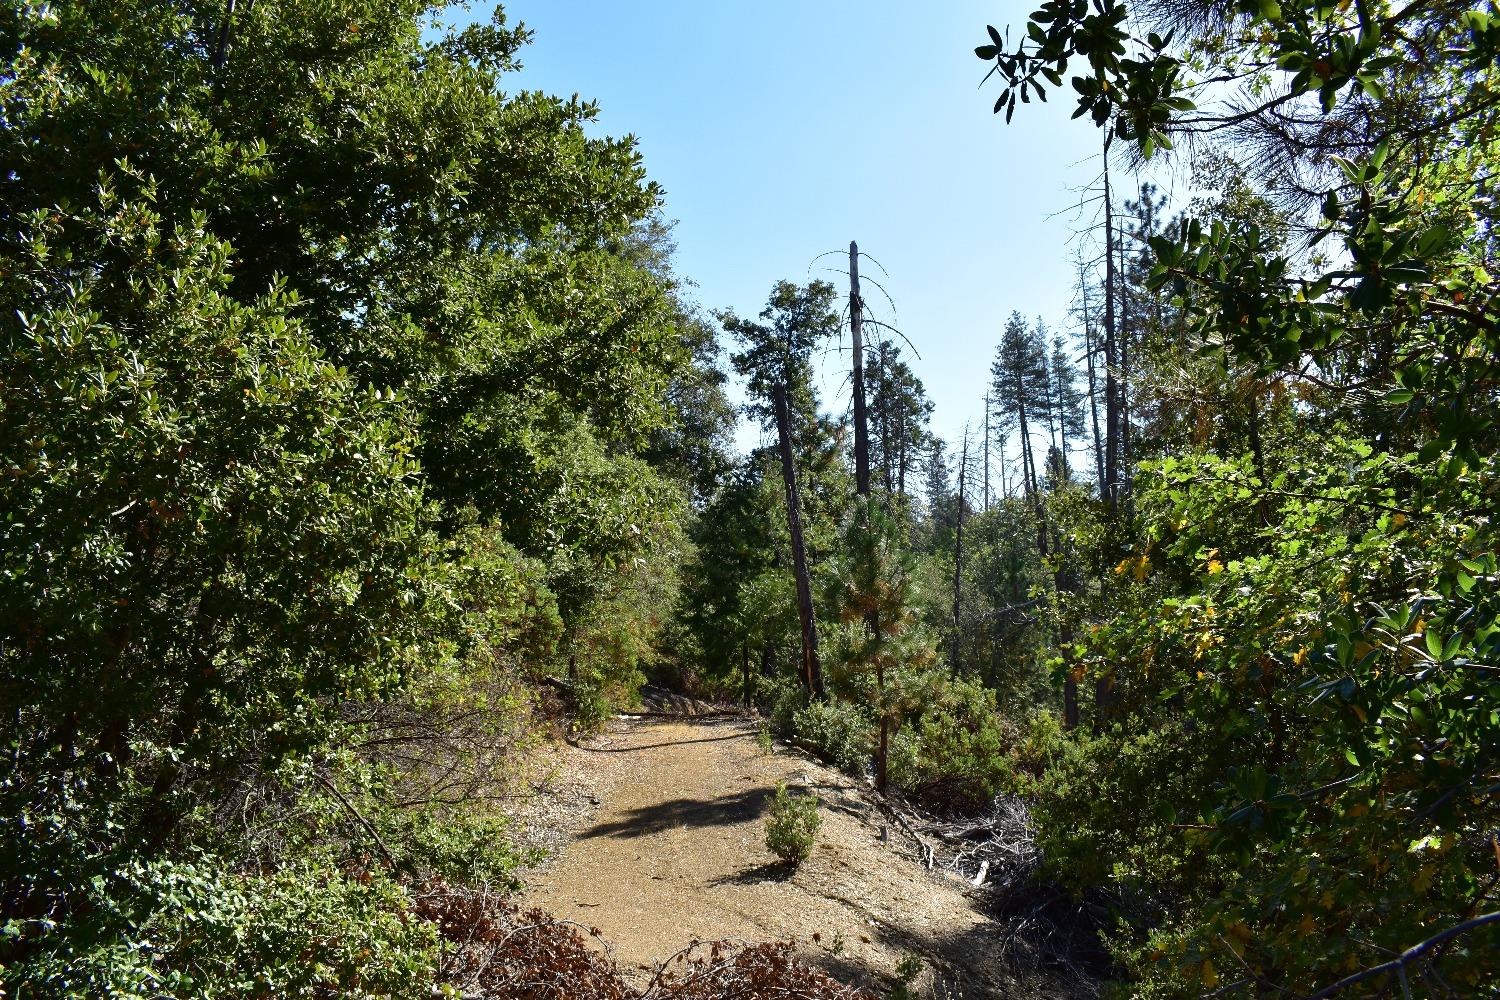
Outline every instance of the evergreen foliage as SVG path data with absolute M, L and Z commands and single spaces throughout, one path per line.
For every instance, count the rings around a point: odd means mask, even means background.
M 767 813 L 765 842 L 768 849 L 785 863 L 800 864 L 811 856 L 821 822 L 817 809 L 817 799 L 811 795 L 791 795 L 784 783 L 777 786 Z

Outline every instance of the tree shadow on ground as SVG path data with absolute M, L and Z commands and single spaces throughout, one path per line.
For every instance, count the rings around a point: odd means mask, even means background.
M 730 735 L 668 741 L 636 745 L 613 747 L 593 747 L 577 745 L 578 749 L 591 753 L 624 753 L 701 743 L 721 742 L 748 738 L 754 734 L 744 733 L 734 733 Z
M 611 837 L 639 837 L 675 828 L 700 828 L 731 825 L 756 819 L 761 815 L 771 793 L 766 788 L 755 788 L 709 799 L 679 798 L 629 810 L 616 820 L 596 825 L 580 834 L 579 839 Z
M 995 921 L 964 928 L 912 926 L 893 914 L 872 924 L 864 934 L 891 951 L 914 954 L 922 960 L 924 971 L 918 982 L 917 995 L 968 1000 L 1015 1000 L 1019 997 L 1046 997 L 1052 1000 L 1096 1000 L 1109 970 L 1096 964 L 1095 956 L 1081 941 L 1073 946 L 1077 951 L 1052 947 L 1035 937 L 1036 931 L 1016 924 L 1016 917 L 999 914 L 994 900 L 975 899 L 976 910 L 990 913 Z M 825 938 L 801 949 L 801 957 L 833 977 L 884 995 L 896 985 L 888 969 L 876 962 L 854 942 Z
M 797 867 L 793 862 L 773 861 L 747 867 L 736 873 L 724 875 L 712 880 L 709 884 L 716 887 L 726 885 L 753 885 L 765 883 L 785 883 L 796 873 Z

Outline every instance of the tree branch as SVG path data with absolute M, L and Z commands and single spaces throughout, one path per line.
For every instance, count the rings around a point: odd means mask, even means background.
M 1369 979 L 1394 972 L 1404 975 L 1406 966 L 1440 945 L 1467 932 L 1489 924 L 1500 922 L 1500 911 L 1495 911 L 1460 923 L 1408 949 L 1390 961 L 1349 976 L 1306 998 L 1306 1000 L 1326 1000 L 1347 988 Z

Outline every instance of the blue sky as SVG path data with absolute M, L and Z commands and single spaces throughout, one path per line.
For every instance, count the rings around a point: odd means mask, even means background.
M 895 299 L 895 320 L 922 355 L 910 361 L 936 403 L 934 430 L 955 445 L 965 420 L 979 421 L 990 359 L 1005 317 L 1013 308 L 1057 326 L 1066 322 L 1074 279 L 1070 239 L 1084 223 L 1071 207 L 1098 172 L 1099 134 L 1086 119 L 1071 121 L 1071 91 L 1018 108 L 1013 125 L 990 113 L 997 89 L 977 87 L 985 68 L 971 53 L 990 23 L 1021 22 L 1030 7 L 963 0 L 927 5 L 894 2 L 653 0 L 631 3 L 590 0 L 514 0 L 505 10 L 537 33 L 509 87 L 579 94 L 602 104 L 601 126 L 608 134 L 636 134 L 649 174 L 666 189 L 665 214 L 677 221 L 678 271 L 695 282 L 700 305 L 754 315 L 777 279 L 844 278 L 817 270 L 841 262 L 815 259 L 856 239 L 889 273 L 865 266 Z M 827 406 L 845 409 L 849 396 L 830 380 Z M 865 295 L 888 322 L 891 310 L 874 288 Z M 471 16 L 488 19 L 490 4 L 475 2 Z

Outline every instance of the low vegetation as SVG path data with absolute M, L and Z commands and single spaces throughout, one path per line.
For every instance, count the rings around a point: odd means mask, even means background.
M 768 808 L 765 823 L 765 841 L 767 849 L 784 862 L 795 865 L 807 860 L 812 855 L 821 821 L 815 796 L 810 794 L 791 795 L 785 784 L 778 784 Z

